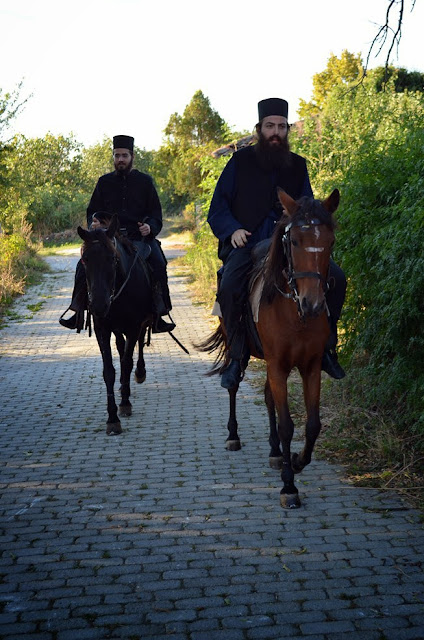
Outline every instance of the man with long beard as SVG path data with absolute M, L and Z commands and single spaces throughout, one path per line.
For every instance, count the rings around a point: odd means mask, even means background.
M 100 177 L 94 190 L 87 209 L 87 228 L 95 228 L 100 225 L 97 217 L 98 212 L 118 215 L 121 230 L 141 251 L 141 243 L 147 243 L 150 247 L 150 255 L 148 260 L 152 268 L 153 274 L 154 333 L 169 332 L 175 328 L 174 322 L 166 322 L 162 316 L 168 314 L 172 307 L 169 292 L 166 267 L 167 263 L 156 237 L 162 229 L 162 209 L 156 189 L 150 176 L 133 168 L 134 152 L 134 138 L 126 135 L 118 135 L 113 138 L 113 159 L 115 170 Z M 81 330 L 87 303 L 85 272 L 80 262 L 77 267 L 74 290 L 70 307 L 76 313 L 69 319 L 60 318 L 60 323 L 67 328 Z
M 226 329 L 231 360 L 221 377 L 221 386 L 228 389 L 234 388 L 239 382 L 249 359 L 243 310 L 247 300 L 248 273 L 252 266 L 251 250 L 258 242 L 271 237 L 276 223 L 283 212 L 277 196 L 277 187 L 283 188 L 295 201 L 303 196 L 313 197 L 305 159 L 290 151 L 288 140 L 288 104 L 284 99 L 270 98 L 258 102 L 259 121 L 256 127 L 258 142 L 254 145 L 241 149 L 234 154 L 225 167 L 217 183 L 209 211 L 208 222 L 214 234 L 219 239 L 218 256 L 224 262 L 217 296 Z M 329 309 L 331 335 L 323 358 L 322 369 L 338 380 L 346 374 L 338 362 L 335 348 L 337 341 L 337 324 L 345 297 L 346 279 L 341 269 L 332 260 L 331 265 L 331 276 L 335 283 L 334 288 L 326 294 Z

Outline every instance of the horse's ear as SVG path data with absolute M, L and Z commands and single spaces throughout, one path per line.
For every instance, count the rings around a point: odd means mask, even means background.
M 89 233 L 90 232 L 80 226 L 77 227 L 77 232 L 83 241 L 86 241 L 88 237 Z
M 114 238 L 115 234 L 118 229 L 118 218 L 117 214 L 113 214 L 109 225 L 106 231 L 106 233 L 109 238 Z
M 340 199 L 340 193 L 338 189 L 334 189 L 333 191 L 327 199 L 322 202 L 323 205 L 326 210 L 330 213 L 334 213 L 337 209 L 339 205 Z
M 291 217 L 296 211 L 298 207 L 297 202 L 282 189 L 278 187 L 277 191 L 279 200 L 285 212 Z

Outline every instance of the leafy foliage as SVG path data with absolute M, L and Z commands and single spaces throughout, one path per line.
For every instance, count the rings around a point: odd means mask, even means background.
M 299 100 L 299 114 L 301 118 L 313 115 L 318 115 L 323 107 L 329 94 L 335 86 L 348 86 L 354 81 L 358 81 L 363 75 L 363 67 L 360 55 L 355 55 L 344 50 L 339 58 L 333 54 L 330 57 L 325 70 L 313 76 L 313 90 L 312 99 L 309 103 L 303 100 Z
M 424 429 L 424 373 L 422 369 L 424 354 L 423 292 L 424 280 L 424 256 L 422 248 L 424 197 L 424 128 L 424 97 L 422 92 L 400 92 L 396 73 L 381 92 L 375 76 L 371 75 L 363 84 L 348 92 L 344 86 L 336 86 L 327 96 L 319 118 L 309 113 L 302 124 L 304 135 L 297 134 L 296 149 L 308 158 L 314 188 L 320 196 L 337 186 L 342 193 L 335 259 L 340 262 L 349 279 L 348 293 L 343 315 L 343 351 L 355 373 L 352 382 L 358 394 L 364 397 L 369 406 L 376 405 L 397 412 L 398 422 L 413 429 Z
M 197 91 L 185 109 L 182 116 L 176 113 L 172 114 L 165 130 L 165 143 L 160 149 L 157 156 L 161 170 L 156 179 L 163 193 L 173 193 L 169 197 L 169 201 L 183 205 L 195 200 L 199 195 L 199 185 L 201 181 L 201 159 L 229 137 L 229 129 L 225 122 L 211 106 L 209 100 L 201 91 Z
M 0 215 L 0 221 L 4 229 L 9 231 L 19 229 L 24 221 L 32 225 L 33 230 L 38 236 L 71 226 L 80 219 L 83 211 L 83 198 L 78 185 L 81 162 L 80 146 L 73 138 L 57 137 L 47 134 L 43 139 L 27 139 L 22 136 L 15 137 L 11 144 L 8 156 L 8 171 L 13 180 L 9 191 L 3 194 L 4 202 Z

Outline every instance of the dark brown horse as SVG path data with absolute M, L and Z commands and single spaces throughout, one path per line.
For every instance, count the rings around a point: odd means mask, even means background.
M 146 330 L 152 321 L 152 290 L 149 271 L 144 260 L 138 255 L 135 247 L 124 238 L 120 238 L 116 234 L 118 223 L 115 215 L 107 230 L 99 229 L 88 231 L 78 226 L 78 232 L 84 243 L 82 249 L 82 260 L 85 270 L 88 292 L 89 310 L 93 317 L 94 329 L 103 360 L 103 375 L 107 391 L 107 402 L 108 418 L 106 431 L 108 435 L 119 435 L 122 431 L 114 394 L 115 373 L 110 342 L 113 332 L 120 359 L 120 385 L 121 401 L 119 407 L 119 416 L 130 416 L 132 412 L 130 398 L 130 379 L 133 366 L 133 355 L 137 342 L 139 346 L 139 353 L 135 376 L 137 382 L 144 382 L 146 375 L 143 351 Z
M 329 329 L 325 296 L 331 251 L 334 243 L 334 223 L 332 215 L 339 205 L 339 193 L 337 189 L 324 201 L 305 198 L 295 201 L 281 189 L 278 196 L 285 212 L 274 233 L 268 253 L 257 269 L 263 285 L 256 325 L 262 348 L 261 354 L 254 340 L 250 339 L 250 354 L 265 359 L 267 367 L 265 398 L 270 423 L 270 466 L 282 469 L 281 476 L 283 483 L 280 499 L 282 507 L 295 508 L 301 505 L 293 475 L 300 472 L 310 462 L 315 442 L 321 429 L 320 414 L 321 363 Z M 290 452 L 291 443 L 294 431 L 294 425 L 288 407 L 287 378 L 294 368 L 298 369 L 302 378 L 307 417 L 304 448 L 300 454 Z M 221 324 L 215 333 L 200 346 L 202 350 L 211 352 L 220 348 L 213 372 L 222 372 L 230 360 L 225 345 L 225 327 Z M 236 388 L 229 390 L 230 401 L 229 434 L 226 445 L 229 450 L 240 450 L 236 416 Z

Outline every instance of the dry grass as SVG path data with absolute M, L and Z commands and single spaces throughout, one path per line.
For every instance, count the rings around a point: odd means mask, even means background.
M 424 459 L 420 437 L 399 429 L 395 416 L 388 412 L 364 406 L 351 394 L 348 377 L 356 375 L 351 371 L 343 382 L 337 382 L 328 378 L 324 381 L 321 405 L 323 426 L 322 432 L 317 444 L 316 453 L 321 457 L 343 463 L 352 482 L 357 486 L 378 488 L 384 490 L 401 492 L 409 502 L 421 509 L 424 509 Z
M 3 317 L 6 311 L 10 306 L 15 298 L 23 293 L 28 285 L 39 281 L 40 273 L 49 269 L 42 259 L 37 255 L 38 245 L 33 243 L 30 238 L 30 228 L 27 229 L 23 229 L 21 234 L 0 235 L 0 319 Z

